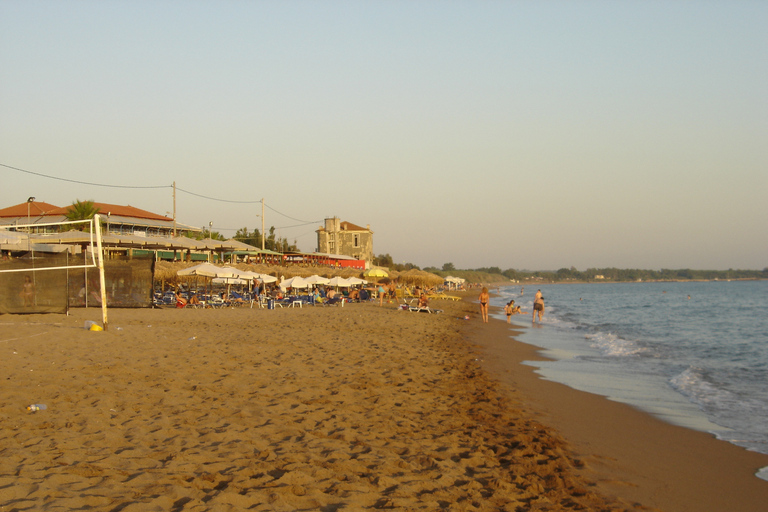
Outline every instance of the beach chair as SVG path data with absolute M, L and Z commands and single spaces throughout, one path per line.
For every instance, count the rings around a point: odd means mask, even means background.
M 443 310 L 437 309 L 432 308 L 428 306 L 424 307 L 413 306 L 409 306 L 408 310 L 411 312 L 418 312 L 422 313 L 435 314 L 442 313 Z

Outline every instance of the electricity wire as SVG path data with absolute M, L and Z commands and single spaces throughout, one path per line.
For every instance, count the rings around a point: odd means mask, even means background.
M 57 177 L 31 171 L 0 163 L 0 166 L 10 169 L 29 174 L 56 180 L 79 184 L 103 187 L 116 188 L 139 189 L 150 189 L 171 188 L 171 185 L 151 186 L 132 186 L 120 185 L 102 184 L 70 179 Z
M 50 179 L 86 185 L 111 188 L 134 189 L 151 189 L 172 188 L 174 185 L 139 186 L 123 185 L 103 184 L 70 179 L 47 175 L 45 174 L 27 170 L 1 163 L 0 166 L 17 171 L 25 173 Z M 209 200 L 233 204 L 260 204 L 263 200 L 253 201 L 245 201 L 217 198 L 200 194 L 177 187 L 176 190 L 193 196 Z M 265 203 L 265 207 L 282 216 L 294 221 L 302 223 L 301 224 L 278 229 L 285 229 L 307 225 L 316 223 L 321 221 L 307 221 L 295 218 L 281 212 L 270 206 Z M 223 230 L 226 228 L 218 228 Z M 231 230 L 229 227 L 225 229 Z

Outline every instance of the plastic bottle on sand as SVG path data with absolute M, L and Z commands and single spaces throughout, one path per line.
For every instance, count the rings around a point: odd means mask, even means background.
M 48 409 L 46 408 L 48 407 L 44 404 L 32 404 L 27 407 L 27 410 L 31 412 L 35 412 Z
M 86 321 L 84 327 L 86 330 L 97 331 L 101 331 L 104 329 L 94 321 L 87 320 L 89 321 Z

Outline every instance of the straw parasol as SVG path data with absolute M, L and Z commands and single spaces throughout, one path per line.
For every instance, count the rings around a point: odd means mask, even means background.
M 430 286 L 436 286 L 443 283 L 443 278 L 435 274 L 421 270 L 415 269 L 411 269 L 400 273 L 397 279 L 402 283 L 411 285 Z

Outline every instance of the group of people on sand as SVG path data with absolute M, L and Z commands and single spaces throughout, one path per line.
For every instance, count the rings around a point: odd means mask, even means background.
M 533 305 L 532 320 L 535 324 L 537 313 L 540 324 L 544 314 L 544 299 L 540 288 L 535 295 Z M 488 323 L 488 313 L 490 297 L 487 287 L 483 287 L 478 299 L 479 299 L 482 322 Z M 504 311 L 507 317 L 507 323 L 511 323 L 511 316 L 518 314 L 526 314 L 522 311 L 520 306 L 515 306 L 515 300 L 511 299 L 504 307 Z

